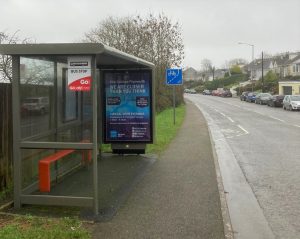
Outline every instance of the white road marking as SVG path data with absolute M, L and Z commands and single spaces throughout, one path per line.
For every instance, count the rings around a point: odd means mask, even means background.
M 221 115 L 225 117 L 227 116 L 223 113 L 221 112 L 220 112 Z
M 234 119 L 233 121 L 231 117 L 227 117 L 229 121 L 230 120 L 233 124 L 235 122 Z
M 238 125 L 237 126 L 247 134 L 249 134 L 249 132 L 242 127 L 243 126 Z
M 268 116 L 271 118 L 277 120 L 281 122 L 286 122 L 283 120 L 272 116 Z
M 295 127 L 299 127 L 300 129 L 300 125 L 294 125 Z

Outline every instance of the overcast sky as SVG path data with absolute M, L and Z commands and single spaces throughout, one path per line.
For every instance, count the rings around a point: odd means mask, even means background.
M 238 45 L 237 42 L 245 42 L 255 45 L 255 57 L 257 57 L 264 51 L 271 54 L 289 51 L 300 51 L 300 0 L 146 0 L 67 0 L 0 0 L 0 30 L 12 33 L 20 29 L 20 37 L 31 37 L 38 43 L 65 42 L 75 42 L 81 40 L 84 33 L 95 27 L 98 22 L 109 16 L 126 16 L 136 14 L 145 15 L 149 13 L 157 14 L 162 12 L 174 21 L 178 21 L 182 26 L 185 48 L 185 59 L 182 67 L 190 66 L 200 70 L 202 59 L 209 58 L 216 67 L 222 67 L 226 61 L 235 58 L 242 58 L 251 61 L 251 47 L 246 45 Z

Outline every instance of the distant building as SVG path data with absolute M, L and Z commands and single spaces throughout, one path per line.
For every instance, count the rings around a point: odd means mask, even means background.
M 198 74 L 197 72 L 194 68 L 190 67 L 186 68 L 188 69 L 183 70 L 183 81 L 196 81 L 198 78 Z
M 224 69 L 216 69 L 213 74 L 211 71 L 209 74 L 208 80 L 211 81 L 222 78 L 224 78 L 225 74 L 228 70 Z
M 258 80 L 262 77 L 262 73 L 265 76 L 268 72 L 272 70 L 273 66 L 273 58 L 265 58 L 264 60 L 263 58 L 263 63 L 261 59 L 256 59 L 247 65 L 245 68 L 249 73 L 250 79 L 251 81 L 251 74 L 252 72 L 253 80 L 257 81 Z M 263 70 L 262 68 L 263 66 Z
M 263 75 L 265 76 L 269 71 L 273 71 L 274 73 L 278 74 L 281 79 L 290 76 L 300 76 L 300 55 L 299 51 L 294 53 L 284 53 L 269 57 L 263 59 Z M 249 74 L 251 78 L 251 71 L 253 74 L 253 80 L 259 80 L 262 76 L 262 60 L 260 59 L 256 59 L 244 67 L 246 68 L 245 69 Z
M 292 81 L 279 81 L 279 94 L 286 95 L 299 95 L 300 93 L 300 80 L 294 80 Z

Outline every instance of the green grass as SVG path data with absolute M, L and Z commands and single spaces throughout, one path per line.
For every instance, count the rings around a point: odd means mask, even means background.
M 41 218 L 32 216 L 28 216 L 22 217 L 17 217 L 8 219 L 10 220 L 5 221 L 5 225 L 2 227 L 0 227 L 0 238 L 3 239 L 58 239 L 56 238 L 63 239 L 77 238 L 84 239 L 91 238 L 90 234 L 87 230 L 83 228 L 82 223 L 78 219 L 70 218 L 55 219 Z
M 182 105 L 176 108 L 176 117 L 175 124 L 174 126 L 173 117 L 173 108 L 168 109 L 156 115 L 156 120 L 155 124 L 156 124 L 155 134 L 156 134 L 155 142 L 156 143 L 147 145 L 146 153 L 159 153 L 163 151 L 169 144 L 174 137 L 176 136 L 177 132 L 181 125 L 185 116 L 185 107 L 186 106 Z

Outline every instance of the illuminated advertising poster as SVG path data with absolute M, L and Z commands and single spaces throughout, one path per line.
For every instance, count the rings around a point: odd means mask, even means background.
M 104 78 L 105 114 L 104 121 L 105 142 L 152 142 L 152 131 L 151 98 L 151 71 L 108 71 L 104 73 Z

